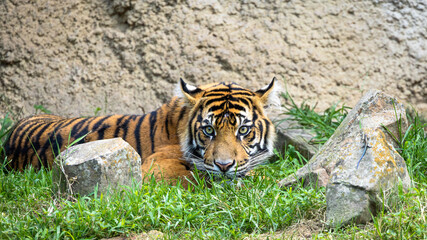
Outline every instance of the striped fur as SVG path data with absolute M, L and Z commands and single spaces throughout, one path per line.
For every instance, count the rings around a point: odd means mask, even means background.
M 180 85 L 182 96 L 173 98 L 169 103 L 165 104 L 155 111 L 145 115 L 117 115 L 83 118 L 64 118 L 52 115 L 38 115 L 23 119 L 16 124 L 5 144 L 5 152 L 11 169 L 21 170 L 31 164 L 35 169 L 52 166 L 55 156 L 73 141 L 82 138 L 77 144 L 102 139 L 121 137 L 131 145 L 140 154 L 143 161 L 142 168 L 143 173 L 152 172 L 161 173 L 164 178 L 175 178 L 191 176 L 191 171 L 195 165 L 200 170 L 223 175 L 231 178 L 244 176 L 247 172 L 257 165 L 262 163 L 272 154 L 273 142 L 275 138 L 274 126 L 264 113 L 264 108 L 268 103 L 274 84 L 274 79 L 269 85 L 255 92 L 243 88 L 233 83 L 224 83 L 212 84 L 196 87 L 187 84 L 181 80 Z

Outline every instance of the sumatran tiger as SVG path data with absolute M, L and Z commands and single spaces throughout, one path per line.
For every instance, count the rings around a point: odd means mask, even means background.
M 274 94 L 275 77 L 270 84 L 254 92 L 233 83 L 224 83 L 210 84 L 197 87 L 187 84 L 181 78 L 179 86 L 181 95 L 176 97 L 153 112 L 143 115 L 116 115 L 92 117 L 65 118 L 53 115 L 37 115 L 23 119 L 16 124 L 4 146 L 5 153 L 9 162 L 8 168 L 22 170 L 30 164 L 36 169 L 52 166 L 55 158 L 69 143 L 81 138 L 77 144 L 103 139 L 120 137 L 129 143 L 139 154 L 142 160 L 141 170 L 144 175 L 150 172 L 154 173 L 157 179 L 167 179 L 191 178 L 194 167 L 201 171 L 209 172 L 215 175 L 222 175 L 228 178 L 243 177 L 256 166 L 266 161 L 273 154 L 273 145 L 275 138 L 275 127 L 267 117 L 264 110 L 270 103 Z

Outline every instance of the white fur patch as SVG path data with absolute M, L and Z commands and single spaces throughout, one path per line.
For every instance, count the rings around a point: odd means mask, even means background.
M 186 86 L 189 91 L 193 91 L 197 89 L 198 88 L 192 85 L 186 84 Z

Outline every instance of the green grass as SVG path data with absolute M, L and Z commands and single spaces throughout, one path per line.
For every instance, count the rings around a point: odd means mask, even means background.
M 87 238 L 97 238 L 135 233 L 157 229 L 172 238 L 215 238 L 240 239 L 249 234 L 274 231 L 284 228 L 300 219 L 314 217 L 317 209 L 323 209 L 325 204 L 324 189 L 279 189 L 274 179 L 287 175 L 282 169 L 288 165 L 287 161 L 277 161 L 269 167 L 265 166 L 259 169 L 251 176 L 243 180 L 240 187 L 223 182 L 215 183 L 211 188 L 196 186 L 188 191 L 179 186 L 172 187 L 166 184 L 153 182 L 145 184 L 140 188 L 136 186 L 124 188 L 108 196 L 90 197 L 78 197 L 73 201 L 55 198 L 51 193 L 52 180 L 50 171 L 43 170 L 38 172 L 28 169 L 21 173 L 0 174 L 0 210 L 2 217 L 0 221 L 0 238 L 61 238 L 68 237 L 76 239 Z
M 77 197 L 59 198 L 52 193 L 52 172 L 44 170 L 36 172 L 29 168 L 22 172 L 0 172 L 0 239 L 94 239 L 117 236 L 129 236 L 155 229 L 164 233 L 166 239 L 231 239 L 256 238 L 262 234 L 273 239 L 278 238 L 291 238 L 286 229 L 296 226 L 298 222 L 309 220 L 319 223 L 324 226 L 312 234 L 315 239 L 421 239 L 427 238 L 426 213 L 427 200 L 426 147 L 425 125 L 417 115 L 410 118 L 411 127 L 408 132 L 401 134 L 405 137 L 401 144 L 401 153 L 407 162 L 410 175 L 417 183 L 409 192 L 397 191 L 394 197 L 384 202 L 382 209 L 372 222 L 365 225 L 351 225 L 338 229 L 328 229 L 323 223 L 326 205 L 324 188 L 297 188 L 279 189 L 276 182 L 295 172 L 306 160 L 290 145 L 283 154 L 277 154 L 277 162 L 258 167 L 252 175 L 243 179 L 238 186 L 224 182 L 216 182 L 210 189 L 202 183 L 186 191 L 180 186 L 171 186 L 164 183 L 148 182 L 139 187 L 135 186 L 124 187 L 106 196 Z M 331 107 L 330 113 L 318 114 L 313 111 L 314 107 L 293 105 L 288 110 L 301 118 L 295 118 L 306 126 L 319 126 L 316 131 L 320 140 L 328 138 L 346 114 L 346 108 Z M 11 126 L 10 121 L 4 119 L 0 121 L 3 134 Z
M 328 108 L 323 112 L 319 113 L 315 111 L 316 105 L 311 106 L 304 102 L 302 102 L 299 106 L 295 103 L 290 94 L 286 92 L 287 93 L 282 93 L 282 97 L 290 104 L 284 106 L 286 110 L 285 114 L 288 115 L 287 119 L 292 120 L 297 122 L 304 128 L 314 131 L 315 136 L 312 142 L 323 144 L 331 137 L 335 130 L 341 123 L 347 115 L 349 107 L 343 106 L 340 107 L 336 104 Z
M 409 126 L 407 131 L 402 135 L 400 143 L 401 156 L 405 159 L 410 175 L 416 182 L 422 183 L 426 183 L 427 175 L 427 135 L 425 131 L 427 127 L 427 123 L 423 121 L 417 112 L 410 112 L 406 115 L 409 121 Z

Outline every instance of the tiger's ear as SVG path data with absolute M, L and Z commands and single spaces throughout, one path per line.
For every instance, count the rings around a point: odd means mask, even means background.
M 278 99 L 275 89 L 276 82 L 276 78 L 274 77 L 270 83 L 264 87 L 256 91 L 255 94 L 259 97 L 261 102 L 263 105 L 264 106 L 272 105 L 276 105 L 276 102 Z
M 195 104 L 196 102 L 200 97 L 200 93 L 202 93 L 202 91 L 200 88 L 187 84 L 181 77 L 180 79 L 180 88 L 181 92 L 184 96 L 191 104 Z

